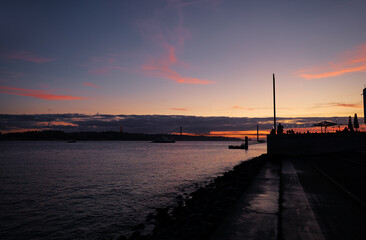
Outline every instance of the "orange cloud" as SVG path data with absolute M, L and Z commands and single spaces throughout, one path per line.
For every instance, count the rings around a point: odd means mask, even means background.
M 366 42 L 356 48 L 356 50 L 344 53 L 339 62 L 340 63 L 336 63 L 330 62 L 328 66 L 324 67 L 317 67 L 317 72 L 306 70 L 297 71 L 297 75 L 303 78 L 308 79 L 318 79 L 337 76 L 342 75 L 348 73 L 357 72 L 361 72 L 366 71 Z
M 51 130 L 48 128 L 44 128 L 40 129 L 36 128 L 15 128 L 17 129 L 5 130 L 0 131 L 3 133 L 20 133 L 32 131 L 36 131 Z
M 169 110 L 183 111 L 188 111 L 188 109 L 184 108 L 172 108 Z
M 83 97 L 72 96 L 66 95 L 55 95 L 43 90 L 36 90 L 17 88 L 1 86 L 0 87 L 0 93 L 8 94 L 13 95 L 24 96 L 37 98 L 47 100 L 79 100 L 86 99 Z
M 100 87 L 94 84 L 90 83 L 83 83 L 83 85 L 88 86 L 95 88 L 100 88 Z
M 71 123 L 62 121 L 53 121 L 49 122 L 38 122 L 37 125 L 42 126 L 78 126 L 78 124 Z
M 338 76 L 346 73 L 357 72 L 363 71 L 366 70 L 366 65 L 364 65 L 362 66 L 350 68 L 344 68 L 339 70 L 335 70 L 327 72 L 316 74 L 301 74 L 298 76 L 308 79 L 315 79 L 331 77 Z

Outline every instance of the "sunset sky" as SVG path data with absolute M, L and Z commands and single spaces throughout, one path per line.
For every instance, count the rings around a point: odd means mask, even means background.
M 253 1 L 233 0 L 156 0 L 54 1 L 4 0 L 0 4 L 0 114 L 59 114 L 63 113 L 94 114 L 218 116 L 237 117 L 272 117 L 272 72 L 276 75 L 277 87 L 277 112 L 279 117 L 326 117 L 355 115 L 363 116 L 361 92 L 366 82 L 366 0 Z

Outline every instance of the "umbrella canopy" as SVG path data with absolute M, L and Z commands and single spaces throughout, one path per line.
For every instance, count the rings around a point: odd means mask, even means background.
M 336 123 L 327 121 L 324 121 L 317 123 L 312 126 L 319 126 L 323 127 L 334 126 L 338 124 Z
M 322 129 L 322 127 L 325 127 L 325 134 L 326 132 L 326 128 L 330 126 L 334 126 L 339 124 L 336 123 L 327 121 L 324 121 L 317 123 L 312 126 L 320 126 L 321 128 Z M 321 133 L 322 131 L 321 129 Z

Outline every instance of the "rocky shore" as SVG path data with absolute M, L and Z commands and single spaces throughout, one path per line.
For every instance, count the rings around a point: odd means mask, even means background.
M 201 188 L 186 196 L 178 196 L 176 206 L 156 209 L 156 212 L 147 218 L 146 223 L 152 223 L 154 227 L 153 231 L 149 234 L 145 235 L 141 233 L 145 229 L 145 224 L 141 223 L 135 227 L 135 232 L 130 236 L 120 236 L 117 240 L 139 240 L 162 239 L 174 239 L 179 240 L 188 239 L 192 240 L 197 239 L 209 239 L 220 224 L 229 211 L 240 197 L 269 157 L 267 155 L 263 155 L 241 163 L 223 175 L 216 178 L 209 184 Z

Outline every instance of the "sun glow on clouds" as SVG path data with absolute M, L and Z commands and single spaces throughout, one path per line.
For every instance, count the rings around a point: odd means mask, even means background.
M 297 71 L 297 75 L 306 79 L 318 79 L 322 78 L 333 77 L 341 75 L 348 73 L 357 72 L 361 72 L 366 71 L 366 42 L 356 48 L 357 49 L 353 51 L 347 52 L 342 56 L 340 61 L 337 63 L 330 62 L 328 66 L 324 67 L 318 67 L 317 70 L 308 71 L 306 70 Z
M 61 121 L 52 121 L 50 122 L 38 122 L 37 125 L 42 126 L 70 126 L 75 127 L 79 125 L 77 124 Z
M 37 128 L 15 128 L 17 129 L 6 130 L 2 130 L 2 133 L 20 133 L 32 131 L 38 131 L 49 130 L 46 128 L 39 129 Z
M 232 137 L 243 138 L 246 136 L 255 136 L 257 135 L 257 131 L 255 130 L 249 130 L 247 131 L 212 131 L 206 136 L 219 136 Z M 270 129 L 265 129 L 267 130 L 260 130 L 259 132 L 259 136 L 263 137 L 270 133 Z
M 0 93 L 8 94 L 13 95 L 24 96 L 37 98 L 45 100 L 78 100 L 87 99 L 83 97 L 72 96 L 68 95 L 56 95 L 44 90 L 36 90 L 28 89 L 16 88 L 12 87 L 0 86 Z

